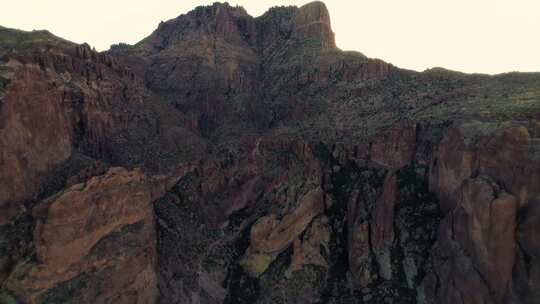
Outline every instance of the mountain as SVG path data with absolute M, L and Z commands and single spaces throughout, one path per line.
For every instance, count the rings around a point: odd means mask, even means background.
M 342 51 L 336 46 L 329 13 L 321 1 L 298 7 L 274 7 L 258 18 L 251 17 L 243 8 L 221 3 L 200 7 L 161 24 L 155 31 L 135 45 L 119 44 L 104 52 L 61 39 L 46 31 L 25 32 L 0 26 L 0 303 L 446 303 L 538 303 L 540 293 L 540 73 L 511 73 L 492 76 L 462 73 L 436 68 L 421 72 L 405 70 L 357 52 Z

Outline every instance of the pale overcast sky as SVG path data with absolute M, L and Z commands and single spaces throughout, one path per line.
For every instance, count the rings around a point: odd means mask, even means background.
M 397 66 L 419 71 L 436 66 L 467 72 L 498 73 L 512 71 L 540 71 L 540 0 L 362 0 L 358 1 L 326 0 L 326 4 L 330 12 L 338 46 L 345 50 L 357 50 L 370 57 L 380 58 Z M 100 50 L 106 50 L 112 43 L 123 42 L 133 44 L 150 34 L 161 20 L 167 20 L 189 11 L 198 5 L 209 4 L 216 1 L 166 0 L 2 0 L 0 15 L 0 25 L 24 30 L 47 29 L 59 36 L 78 43 L 87 42 Z M 227 1 L 232 5 L 242 5 L 252 16 L 259 16 L 272 6 L 281 5 L 301 5 L 310 1 L 256 0 Z

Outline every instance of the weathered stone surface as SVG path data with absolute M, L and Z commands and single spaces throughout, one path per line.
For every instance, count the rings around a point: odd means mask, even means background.
M 328 11 L 324 3 L 316 0 L 315 2 L 311 2 L 299 8 L 295 15 L 294 22 L 294 31 L 297 36 L 303 38 L 313 38 L 318 39 L 325 48 L 336 48 L 334 34 L 331 27 L 330 16 Z
M 288 246 L 304 231 L 316 216 L 320 215 L 324 211 L 325 203 L 324 192 L 321 188 L 312 190 L 299 200 L 296 207 L 291 213 L 287 214 L 281 219 L 277 219 L 275 214 L 260 218 L 251 229 L 250 240 L 250 244 L 243 263 L 248 271 L 257 276 L 264 272 L 274 257 Z
M 4 284 L 8 291 L 25 302 L 34 303 L 50 300 L 104 302 L 113 301 L 121 303 L 153 303 L 157 297 L 157 284 L 155 268 L 156 257 L 152 201 L 164 192 L 164 187 L 154 182 L 139 171 L 128 171 L 122 168 L 112 168 L 104 175 L 92 178 L 88 182 L 74 185 L 62 192 L 40 203 L 34 210 L 34 217 L 38 220 L 34 232 L 36 261 L 22 261 Z M 80 290 L 62 290 L 79 280 L 84 287 Z M 88 293 L 85 288 L 96 289 Z
M 494 178 L 518 198 L 520 207 L 525 205 L 532 199 L 540 195 L 540 162 L 538 158 L 540 154 L 540 148 L 538 145 L 538 134 L 534 137 L 525 125 L 517 125 L 505 128 L 494 134 L 494 138 L 485 138 L 479 144 L 480 150 L 478 153 L 478 165 L 481 170 Z
M 3 59 L 8 61 L 0 66 L 9 76 L 9 84 L 6 88 L 0 109 L 0 180 L 0 208 L 5 210 L 0 217 L 0 222 L 5 222 L 19 211 L 23 202 L 32 201 L 46 192 L 45 186 L 53 170 L 67 161 L 74 151 L 81 150 L 91 156 L 108 158 L 113 154 L 112 135 L 124 126 L 120 119 L 114 115 L 115 110 L 128 105 L 138 107 L 142 98 L 139 80 L 125 68 L 116 66 L 110 56 L 99 54 L 86 45 L 77 45 L 68 43 L 61 48 L 45 44 L 45 51 L 29 48 L 4 55 Z M 113 101 L 120 104 L 113 108 Z
M 370 254 L 371 254 L 371 247 L 369 243 L 369 224 L 366 222 L 358 225 L 354 230 L 350 232 L 349 259 L 350 270 L 357 279 L 360 285 L 365 287 L 370 283 L 372 274 Z
M 391 250 L 394 239 L 394 216 L 395 204 L 397 193 L 397 183 L 395 175 L 391 172 L 389 172 L 383 185 L 381 197 L 377 202 L 372 212 L 372 222 L 370 226 L 370 241 L 372 249 L 379 267 L 380 276 L 388 280 L 392 278 L 391 254 Z
M 504 303 L 511 284 L 516 246 L 515 236 L 516 216 L 518 204 L 516 198 L 504 192 L 498 193 L 497 187 L 488 180 L 478 178 L 465 180 L 461 188 L 457 207 L 448 216 L 439 229 L 444 232 L 444 236 L 440 236 L 434 249 L 435 257 L 441 256 L 443 260 L 432 260 L 435 269 L 435 275 L 440 281 L 455 282 L 455 284 L 441 284 L 431 301 L 442 301 L 448 303 L 460 298 L 466 303 L 476 303 L 482 301 Z M 445 264 L 453 270 L 448 273 Z M 479 292 L 474 292 L 473 288 L 478 288 Z
M 328 219 L 325 215 L 315 218 L 306 231 L 304 236 L 295 240 L 293 248 L 293 255 L 291 259 L 291 264 L 289 268 L 290 273 L 300 269 L 305 265 L 314 265 L 324 267 L 328 267 L 328 264 L 320 251 L 325 251 L 327 252 L 330 239 L 330 228 L 328 225 Z
M 540 239 L 537 234 L 540 230 L 540 198 L 536 198 L 528 204 L 525 208 L 521 210 L 520 220 L 517 232 L 517 239 L 521 253 L 517 255 L 521 260 L 516 266 L 515 275 L 515 280 L 513 286 L 516 301 L 521 301 L 524 303 L 532 303 L 540 297 Z
M 446 211 L 455 207 L 455 198 L 454 194 L 461 185 L 462 182 L 473 174 L 473 156 L 472 152 L 465 149 L 465 144 L 462 136 L 458 129 L 450 129 L 439 145 L 439 150 L 432 166 L 432 178 L 430 181 L 430 186 L 431 190 L 438 193 L 441 200 L 442 209 Z
M 71 119 L 67 114 L 65 105 L 62 101 L 62 94 L 58 91 L 51 91 L 48 85 L 49 75 L 37 66 L 31 64 L 25 65 L 19 63 L 15 70 L 2 105 L 0 115 L 0 169 L 0 207 L 2 211 L 0 217 L 0 223 L 4 222 L 20 208 L 15 203 L 31 198 L 37 193 L 46 173 L 69 157 L 72 151 L 71 138 L 72 134 Z M 16 62 L 13 58 L 11 62 Z
M 352 192 L 347 204 L 347 214 L 348 234 L 347 238 L 348 244 L 348 256 L 349 268 L 351 272 L 359 282 L 361 286 L 366 286 L 370 283 L 371 269 L 370 255 L 371 251 L 371 246 L 369 240 L 369 223 L 364 219 L 363 221 L 361 214 L 367 212 L 367 208 L 358 189 Z
M 411 162 L 415 152 L 416 144 L 416 127 L 414 124 L 404 123 L 398 125 L 378 136 L 371 145 L 370 154 L 371 160 L 384 166 L 394 169 L 398 169 L 405 166 Z
M 526 126 L 522 125 L 498 126 L 494 123 L 473 121 L 468 123 L 464 123 L 450 129 L 440 144 L 438 153 L 435 157 L 430 185 L 433 191 L 437 192 L 440 196 L 445 210 L 453 208 L 455 201 L 455 192 L 460 187 L 463 180 L 471 176 L 476 172 L 482 172 L 493 178 L 518 198 L 521 207 L 531 199 L 538 195 L 540 182 L 539 172 L 538 149 L 537 138 L 532 138 Z
M 86 44 L 76 45 L 44 31 L 26 32 L 0 28 L 0 302 L 61 303 L 189 303 L 194 304 L 249 303 L 536 303 L 539 297 L 538 209 L 540 160 L 540 77 L 536 74 L 468 75 L 437 68 L 421 73 L 399 69 L 383 61 L 336 48 L 328 10 L 320 1 L 298 7 L 274 7 L 260 17 L 252 17 L 242 8 L 220 3 L 204 6 L 160 24 L 156 31 L 136 45 L 120 44 L 100 54 Z
M 524 258 L 520 251 L 516 234 L 519 230 L 518 213 L 528 214 L 529 204 L 533 204 L 538 189 L 536 168 L 538 164 L 534 145 L 526 126 L 505 126 L 495 127 L 472 122 L 451 130 L 440 145 L 437 161 L 434 167 L 436 179 L 432 181 L 432 187 L 438 192 L 447 215 L 440 227 L 438 241 L 432 252 L 433 273 L 428 275 L 424 287 L 428 291 L 427 302 L 442 301 L 447 304 L 459 299 L 465 303 L 491 302 L 498 303 L 506 303 L 510 301 L 526 301 L 531 298 L 531 287 L 527 287 L 522 281 L 528 281 L 530 277 L 520 272 Z M 454 282 L 454 284 L 440 284 L 435 288 L 433 280 L 440 282 Z M 536 267 L 534 261 L 529 267 Z

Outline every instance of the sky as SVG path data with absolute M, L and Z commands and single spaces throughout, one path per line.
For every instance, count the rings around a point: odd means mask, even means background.
M 441 67 L 470 73 L 474 72 L 491 74 L 514 71 L 540 71 L 540 0 L 342 0 L 325 0 L 330 13 L 338 47 L 342 49 L 359 51 L 370 57 L 382 59 L 399 67 L 420 71 L 434 67 Z M 206 5 L 216 1 L 166 0 L 2 0 L 0 15 L 0 25 L 25 30 L 46 29 L 58 36 L 79 43 L 87 42 L 98 50 L 107 50 L 112 43 L 124 42 L 134 44 L 150 34 L 161 21 L 165 21 L 185 13 L 199 5 Z M 310 1 L 254 0 L 230 0 L 229 4 L 242 6 L 253 16 L 259 16 L 272 6 L 285 5 L 302 5 Z

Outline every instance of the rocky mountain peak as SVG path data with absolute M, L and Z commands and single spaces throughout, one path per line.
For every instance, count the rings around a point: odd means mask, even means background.
M 147 51 L 154 52 L 180 45 L 211 41 L 215 38 L 229 44 L 244 47 L 249 46 L 253 47 L 257 45 L 262 48 L 282 40 L 278 37 L 284 38 L 311 39 L 321 42 L 323 48 L 336 48 L 334 36 L 331 26 L 330 15 L 324 3 L 316 0 L 301 7 L 274 7 L 260 17 L 255 18 L 249 15 L 243 7 L 230 5 L 226 2 L 222 3 L 218 2 L 208 6 L 200 6 L 189 12 L 169 21 L 161 22 L 156 30 L 138 45 Z
M 140 42 L 139 46 L 148 52 L 154 52 L 172 48 L 180 47 L 186 43 L 193 44 L 191 43 L 207 42 L 217 39 L 236 45 L 248 45 L 254 43 L 255 39 L 255 25 L 254 18 L 248 15 L 244 8 L 237 6 L 231 6 L 227 3 L 221 3 L 217 2 L 209 6 L 200 6 L 191 11 L 176 18 L 160 23 L 157 29 L 148 37 Z
M 298 11 L 295 16 L 294 23 L 294 28 L 295 34 L 303 38 L 311 38 L 320 39 L 323 47 L 332 48 L 336 47 L 334 34 L 331 27 L 330 15 L 324 3 L 320 1 L 315 1 L 304 5 L 298 9 Z

